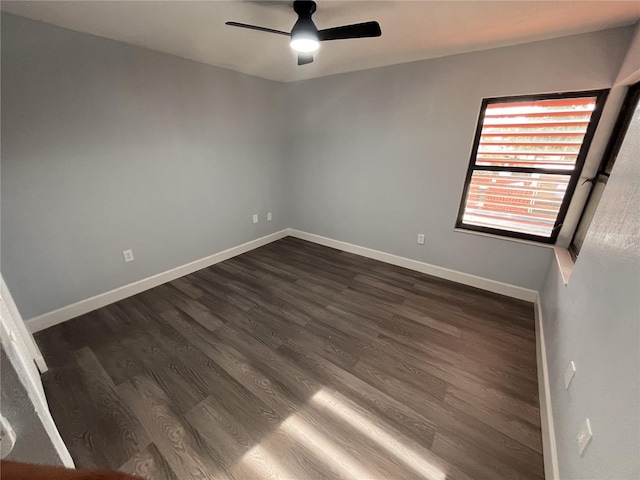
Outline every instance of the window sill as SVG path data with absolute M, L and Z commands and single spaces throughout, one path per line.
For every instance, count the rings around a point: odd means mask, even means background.
M 548 248 L 555 248 L 553 244 L 542 243 L 530 240 L 515 238 L 492 234 L 490 233 L 480 232 L 473 230 L 469 230 L 461 228 L 454 228 L 454 232 L 456 232 L 487 237 L 500 240 L 511 242 L 521 243 L 539 247 Z
M 575 264 L 568 250 L 564 248 L 558 247 L 554 247 L 554 251 L 556 260 L 563 280 L 564 285 L 567 286 Z

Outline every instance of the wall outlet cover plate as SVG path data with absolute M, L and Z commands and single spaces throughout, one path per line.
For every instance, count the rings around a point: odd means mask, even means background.
M 565 388 L 568 389 L 575 373 L 576 371 L 576 367 L 574 361 L 571 361 L 567 367 L 564 374 L 564 380 Z
M 589 419 L 587 418 L 583 424 L 576 438 L 578 443 L 578 448 L 581 457 L 587 445 L 591 439 L 593 435 Z

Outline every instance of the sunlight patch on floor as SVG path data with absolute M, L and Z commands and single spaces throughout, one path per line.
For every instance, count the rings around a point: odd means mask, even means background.
M 365 480 L 377 477 L 344 451 L 325 435 L 317 431 L 312 425 L 297 414 L 293 414 L 280 424 L 278 431 L 271 434 L 260 444 L 256 445 L 244 454 L 236 468 L 241 472 L 254 478 L 264 478 L 286 480 L 300 480 L 298 475 L 293 475 L 274 455 L 270 453 L 265 445 L 276 436 L 285 435 L 292 441 L 304 447 L 318 459 L 340 474 L 340 478 L 356 480 Z
M 240 472 L 252 478 L 265 478 L 283 480 L 292 480 L 297 477 L 287 470 L 287 469 L 281 462 L 262 445 L 258 444 L 251 448 L 248 452 L 244 454 L 237 467 Z
M 342 422 L 378 444 L 382 448 L 402 462 L 422 479 L 429 480 L 446 480 L 446 472 L 434 464 L 438 460 L 424 448 L 412 448 L 404 443 L 391 433 L 391 429 L 383 427 L 369 420 L 358 405 L 350 405 L 349 399 L 341 399 L 322 388 L 311 397 L 310 401 L 315 407 L 336 417 Z M 277 431 L 267 437 L 273 439 L 273 435 L 283 434 L 305 448 L 339 474 L 341 478 L 357 480 L 375 478 L 375 473 L 368 469 L 347 453 L 331 439 L 319 431 L 299 414 L 293 414 L 280 424 Z M 238 466 L 244 472 L 251 473 L 252 478 L 297 479 L 267 448 L 264 441 L 244 454 Z
M 386 450 L 402 461 L 424 479 L 433 480 L 446 480 L 446 473 L 426 460 L 424 456 L 407 446 L 373 423 L 338 398 L 322 389 L 313 396 L 311 401 L 320 407 L 328 410 L 355 429 L 377 443 Z
M 346 478 L 352 478 L 355 480 L 368 479 L 374 476 L 338 447 L 324 435 L 319 432 L 298 416 L 294 414 L 282 423 L 281 427 L 283 431 L 290 435 L 302 444 L 318 458 L 328 464 L 341 473 L 341 477 Z

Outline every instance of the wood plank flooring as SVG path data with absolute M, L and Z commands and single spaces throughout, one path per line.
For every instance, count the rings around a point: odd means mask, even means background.
M 376 479 L 542 479 L 543 471 L 536 368 L 533 305 L 289 237 L 36 334 L 36 339 L 49 365 L 44 381 L 52 415 L 78 467 L 117 469 L 151 479 Z

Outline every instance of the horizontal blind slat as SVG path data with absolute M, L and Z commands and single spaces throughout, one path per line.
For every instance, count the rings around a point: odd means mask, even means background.
M 564 121 L 542 122 L 541 121 L 533 122 L 507 122 L 501 121 L 489 122 L 485 122 L 485 126 L 492 128 L 508 128 L 539 127 L 556 127 L 579 126 L 588 126 L 589 120 L 568 120 Z
M 493 210 L 521 214 L 529 216 L 534 215 L 534 211 L 537 215 L 541 215 L 544 212 L 548 212 L 550 218 L 554 218 L 558 210 L 558 205 L 543 205 L 538 202 L 534 205 L 525 203 L 512 203 L 505 201 L 487 201 L 485 200 L 474 206 L 470 204 L 469 209 L 471 210 L 476 209 L 483 212 L 490 212 Z M 469 202 L 474 201 L 469 198 Z
M 487 111 L 485 115 L 486 118 L 497 117 L 526 117 L 530 118 L 549 117 L 588 117 L 592 114 L 591 110 L 576 110 L 564 109 L 566 110 L 561 110 L 538 112 L 523 113 L 519 112 L 505 112 Z
M 534 150 L 530 151 L 524 150 L 483 150 L 478 152 L 478 155 L 492 155 L 515 156 L 570 156 L 577 157 L 579 152 L 564 152 L 550 151 Z
M 580 141 L 572 141 L 556 142 L 552 141 L 548 142 L 542 141 L 536 141 L 538 142 L 530 141 L 517 140 L 507 141 L 486 141 L 481 139 L 480 146 L 486 146 L 484 145 L 493 146 L 529 146 L 538 147 L 536 146 L 549 147 L 563 146 L 570 147 L 580 147 L 583 143 Z M 521 136 L 526 138 L 526 134 Z
M 518 225 L 523 226 L 534 225 L 539 226 L 548 225 L 552 225 L 555 218 L 555 216 L 544 217 L 540 216 L 527 216 L 527 218 L 524 218 L 518 221 Z M 487 215 L 487 213 L 483 211 L 484 212 L 472 212 L 470 215 L 483 218 L 486 220 L 494 219 L 492 220 L 500 220 L 502 225 L 510 223 L 514 223 L 509 219 L 503 217 Z
M 538 191 L 520 191 L 513 193 L 497 195 L 499 194 L 488 194 L 483 190 L 474 190 L 469 193 L 468 201 L 477 201 L 475 202 L 490 201 L 495 198 L 504 199 L 508 204 L 508 200 L 521 201 L 529 201 L 534 200 L 537 202 L 548 204 L 547 203 L 561 204 L 562 200 L 562 194 L 558 197 L 541 195 L 534 195 L 534 193 L 538 193 Z M 544 194 L 545 192 L 540 192 Z
M 485 137 L 510 137 L 514 136 L 529 137 L 550 137 L 554 138 L 561 137 L 572 137 L 579 138 L 581 143 L 585 132 L 583 131 L 577 131 L 532 131 L 522 132 L 504 131 L 492 132 L 482 131 L 481 139 Z
M 532 216 L 523 217 L 515 221 L 505 216 L 495 215 L 491 215 L 491 212 L 481 211 L 470 211 L 467 217 L 478 217 L 483 218 L 487 221 L 492 219 L 495 220 L 500 220 L 501 225 L 510 224 L 519 226 L 538 225 L 536 226 L 552 225 L 553 218 L 549 218 Z
M 555 161 L 519 160 L 517 159 L 478 159 L 475 165 L 482 166 L 504 166 L 509 167 L 554 169 L 560 171 L 570 171 L 574 169 L 575 161 L 567 161 L 563 162 Z
M 497 109 L 508 108 L 535 107 L 543 106 L 547 108 L 553 108 L 575 106 L 595 105 L 595 97 L 582 97 L 582 98 L 538 100 L 533 101 L 515 102 L 492 103 L 487 106 L 487 112 Z

